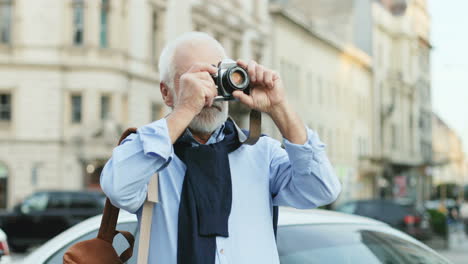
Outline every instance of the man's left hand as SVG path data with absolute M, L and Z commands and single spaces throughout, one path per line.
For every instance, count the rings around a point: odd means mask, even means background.
M 279 74 L 258 64 L 254 61 L 250 61 L 248 64 L 241 60 L 237 60 L 237 64 L 241 67 L 247 70 L 251 81 L 250 92 L 250 96 L 241 91 L 234 91 L 233 96 L 252 109 L 267 113 L 271 117 L 283 136 L 291 142 L 297 144 L 304 144 L 307 139 L 306 129 L 304 124 L 298 115 L 292 109 L 286 101 L 284 88 L 281 80 Z
M 238 59 L 237 64 L 248 72 L 251 81 L 250 88 L 250 96 L 241 91 L 234 91 L 233 96 L 250 108 L 253 109 L 270 114 L 276 109 L 282 107 L 286 102 L 284 90 L 281 78 L 280 78 L 279 74 L 251 60 L 248 64 L 244 61 Z

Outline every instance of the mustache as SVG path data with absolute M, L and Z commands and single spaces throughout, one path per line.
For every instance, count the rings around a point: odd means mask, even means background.
M 223 111 L 225 107 L 224 106 L 224 102 L 214 102 L 211 107 L 206 107 L 202 110 L 208 110 L 215 109 L 219 111 L 220 112 L 222 112 Z

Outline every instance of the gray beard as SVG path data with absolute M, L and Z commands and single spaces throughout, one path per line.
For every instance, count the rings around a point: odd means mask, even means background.
M 225 122 L 226 122 L 228 115 L 228 102 L 215 102 L 212 107 L 204 108 L 191 122 L 188 127 L 195 132 L 207 134 L 211 134 Z M 221 108 L 221 111 L 215 107 Z

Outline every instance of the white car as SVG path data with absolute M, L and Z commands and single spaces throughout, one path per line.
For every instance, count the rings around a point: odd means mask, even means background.
M 282 264 L 349 263 L 364 263 L 368 264 L 393 263 L 401 263 L 450 264 L 450 262 L 428 247 L 411 237 L 381 222 L 367 218 L 346 214 L 316 209 L 312 210 L 299 210 L 287 208 L 281 208 L 280 212 L 277 242 L 280 259 Z M 60 234 L 40 247 L 25 258 L 23 264 L 61 264 L 64 252 L 72 245 L 80 241 L 96 237 L 100 223 L 100 215 L 84 221 Z M 136 216 L 122 211 L 118 221 L 118 229 L 130 231 L 137 237 L 137 221 Z M 114 241 L 114 246 L 120 254 L 128 245 L 122 237 L 118 236 Z M 136 243 L 133 257 L 127 262 L 132 264 L 136 263 Z
M 0 264 L 8 264 L 12 263 L 11 260 L 11 258 L 6 234 L 0 228 Z

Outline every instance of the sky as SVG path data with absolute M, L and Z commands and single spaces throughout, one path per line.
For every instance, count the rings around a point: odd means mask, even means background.
M 428 0 L 429 11 L 431 18 L 431 41 L 433 46 L 431 66 L 432 70 L 432 101 L 434 111 L 452 128 L 461 136 L 464 144 L 465 153 L 468 153 L 468 12 L 468 0 Z

